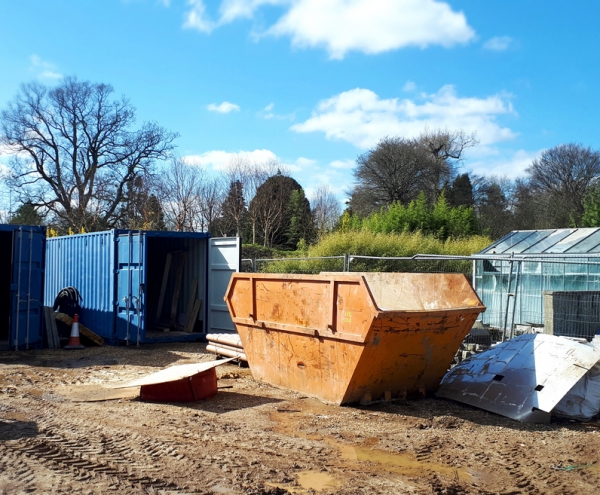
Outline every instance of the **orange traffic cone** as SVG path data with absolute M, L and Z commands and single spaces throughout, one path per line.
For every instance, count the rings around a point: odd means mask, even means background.
M 70 338 L 68 344 L 63 348 L 68 349 L 81 349 L 85 348 L 80 342 L 79 331 L 78 314 L 75 314 L 73 320 L 71 329 Z

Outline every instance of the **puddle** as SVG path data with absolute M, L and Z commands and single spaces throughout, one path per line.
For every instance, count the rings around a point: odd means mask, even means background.
M 369 444 L 377 443 L 378 439 L 369 439 L 365 440 L 366 445 L 356 446 L 341 443 L 327 436 L 327 430 L 323 431 L 323 435 L 311 433 L 302 433 L 298 427 L 299 423 L 306 420 L 307 416 L 327 419 L 332 407 L 315 400 L 307 400 L 300 403 L 295 403 L 287 408 L 291 412 L 276 412 L 271 414 L 271 418 L 279 425 L 279 430 L 285 433 L 311 440 L 324 441 L 331 447 L 338 450 L 343 461 L 351 461 L 359 463 L 368 462 L 375 464 L 386 470 L 405 476 L 419 476 L 425 473 L 435 473 L 444 477 L 464 481 L 471 481 L 474 477 L 468 470 L 426 460 L 418 460 L 415 453 L 391 453 L 380 450 L 369 448 Z M 319 476 L 325 473 L 314 472 Z M 317 433 L 321 432 L 317 428 Z M 303 486 L 299 478 L 299 483 Z
M 463 468 L 455 468 L 442 464 L 429 461 L 421 461 L 416 458 L 415 454 L 411 453 L 394 454 L 379 450 L 340 444 L 332 441 L 327 442 L 336 447 L 340 450 L 343 459 L 357 461 L 365 461 L 379 464 L 384 466 L 391 471 L 408 476 L 416 476 L 428 472 L 435 472 L 446 477 L 458 479 L 462 481 L 468 481 L 472 479 L 472 475 Z
M 267 483 L 265 484 L 271 487 L 283 489 L 292 494 L 305 494 L 312 491 L 334 490 L 341 487 L 342 483 L 327 473 L 316 471 L 303 471 L 298 473 L 297 477 L 297 481 L 301 488 L 297 488 L 291 487 L 285 484 L 275 483 Z
M 298 482 L 302 488 L 309 490 L 321 491 L 327 489 L 337 488 L 341 486 L 341 482 L 340 482 L 330 475 L 326 473 L 314 471 L 305 471 L 298 473 Z

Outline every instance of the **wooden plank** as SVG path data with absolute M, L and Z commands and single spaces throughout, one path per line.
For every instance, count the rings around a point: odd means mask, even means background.
M 188 333 L 192 333 L 202 304 L 202 299 L 197 299 L 194 304 L 193 309 L 186 319 L 186 325 L 185 323 L 184 331 Z
M 156 318 L 157 321 L 160 320 L 164 303 L 164 300 L 167 286 L 172 258 L 172 253 L 167 253 L 166 258 L 165 267 L 164 269 L 159 298 L 157 309 Z
M 171 306 L 169 324 L 176 327 L 177 325 L 177 312 L 180 293 L 183 276 L 183 272 L 185 263 L 186 253 L 182 252 L 179 257 L 179 264 L 178 264 L 174 289 Z
M 46 327 L 46 335 L 48 348 L 55 349 L 60 348 L 60 340 L 58 334 L 56 323 L 54 316 L 54 310 L 50 307 L 44 306 L 44 311 Z
M 185 325 L 187 328 L 187 323 L 188 321 L 194 306 L 196 299 L 196 295 L 198 283 L 198 279 L 193 279 L 191 289 L 190 295 L 189 296 L 187 309 L 185 314 L 186 316 L 186 321 Z
M 79 330 L 80 336 L 85 337 L 94 343 L 99 346 L 104 346 L 104 339 L 85 326 L 81 323 L 79 323 Z M 72 325 L 73 321 L 71 317 L 63 313 L 55 313 L 54 315 L 56 320 L 62 321 L 64 323 L 70 326 Z

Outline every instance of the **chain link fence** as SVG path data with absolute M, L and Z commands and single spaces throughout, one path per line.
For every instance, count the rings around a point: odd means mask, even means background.
M 477 346 L 509 339 L 523 333 L 545 333 L 583 339 L 600 343 L 600 255 L 572 256 L 562 255 L 483 255 L 461 256 L 418 255 L 411 257 L 378 257 L 351 255 L 314 258 L 299 258 L 242 260 L 242 272 L 315 274 L 326 271 L 359 272 L 463 273 L 470 281 L 487 309 L 476 323 L 465 343 Z

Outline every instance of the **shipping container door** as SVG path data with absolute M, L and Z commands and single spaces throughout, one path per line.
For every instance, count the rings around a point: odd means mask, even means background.
M 13 259 L 12 264 L 13 268 L 11 290 L 12 309 L 11 314 L 11 330 L 10 345 L 15 349 L 25 349 L 42 346 L 41 322 L 43 298 L 43 273 L 45 250 L 45 232 L 39 228 L 31 229 L 22 226 L 13 233 Z
M 207 296 L 208 303 L 207 308 L 207 316 L 208 320 L 207 333 L 229 332 L 235 332 L 235 327 L 232 321 L 224 298 L 232 273 L 239 271 L 241 260 L 241 237 L 228 237 L 224 238 L 209 238 L 209 249 L 208 258 L 209 262 Z
M 144 286 L 145 282 L 144 261 L 145 234 L 137 232 L 129 232 L 116 235 L 117 276 L 116 327 L 116 340 L 139 344 L 143 342 L 145 334 L 144 318 L 145 306 L 145 295 Z

